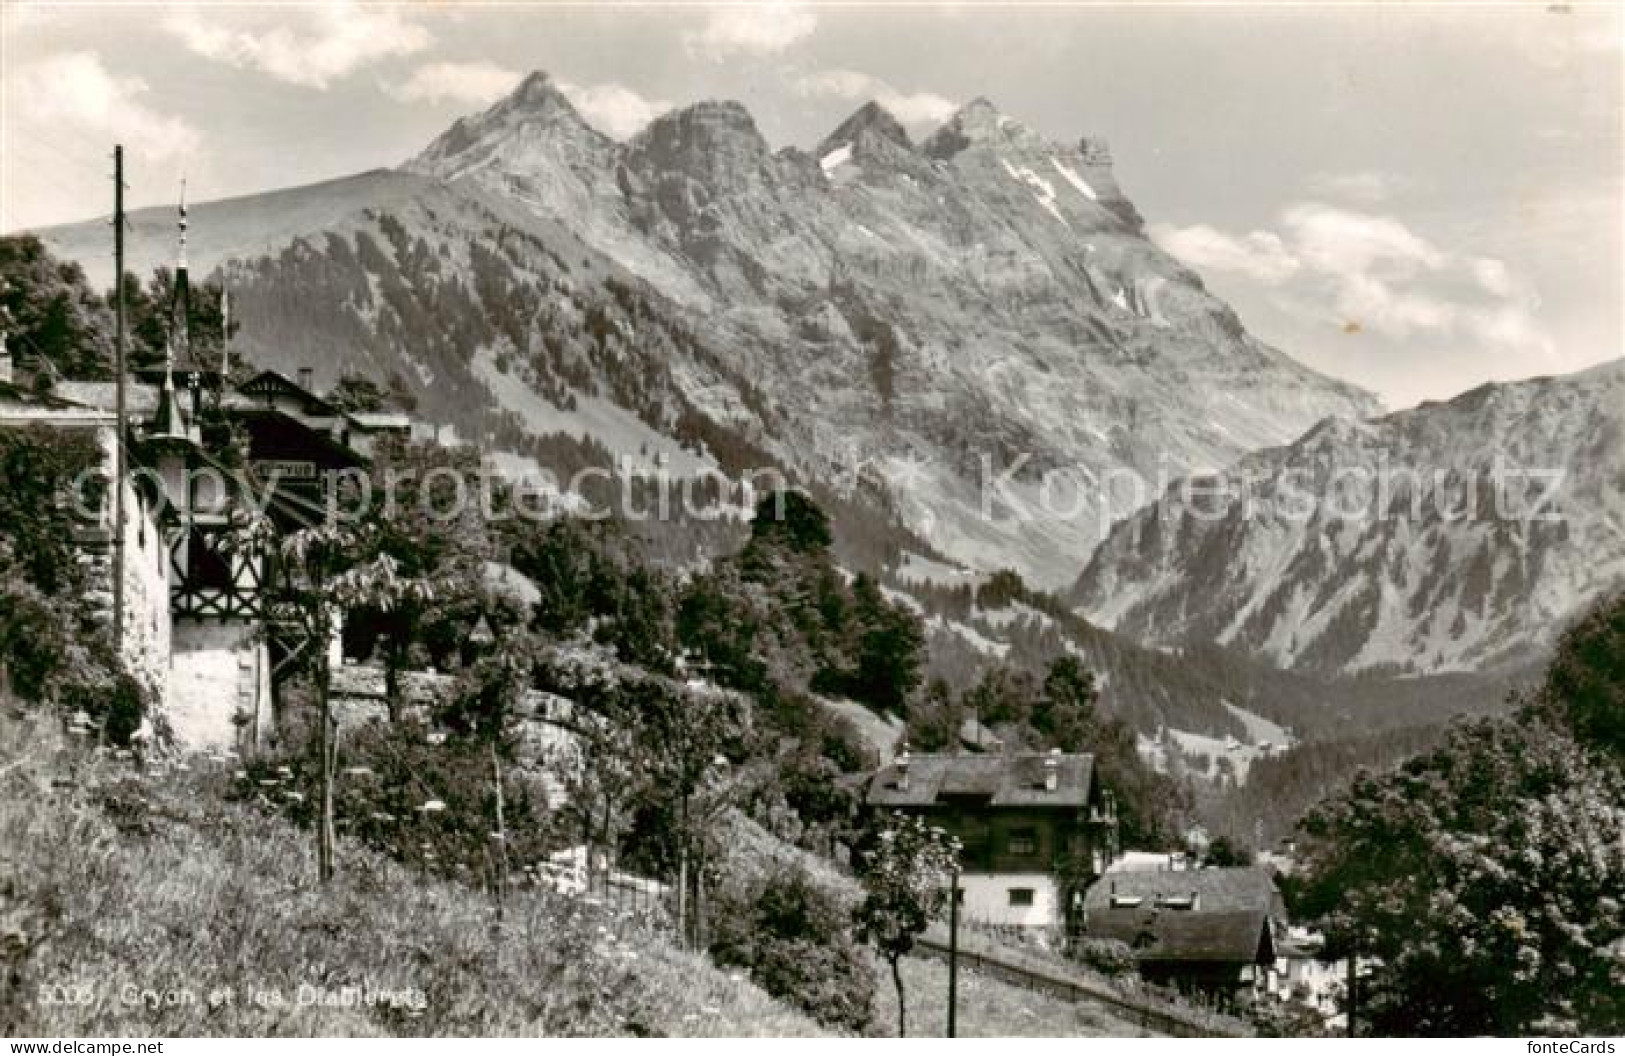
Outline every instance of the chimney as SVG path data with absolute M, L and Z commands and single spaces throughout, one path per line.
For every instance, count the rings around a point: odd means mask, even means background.
M 299 386 L 308 392 L 314 392 L 314 378 L 313 369 L 308 367 L 301 367 L 298 371 L 298 382 Z
M 906 746 L 895 761 L 897 772 L 896 788 L 902 791 L 907 791 L 909 787 L 909 774 L 910 756 Z
M 1053 748 L 1044 759 L 1044 787 L 1046 791 L 1053 792 L 1058 789 L 1058 772 L 1061 752 L 1059 748 Z

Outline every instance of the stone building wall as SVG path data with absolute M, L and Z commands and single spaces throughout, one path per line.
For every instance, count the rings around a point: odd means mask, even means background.
M 167 717 L 177 745 L 188 751 L 236 751 L 249 753 L 264 744 L 272 725 L 269 658 L 267 648 L 258 638 L 253 623 L 243 621 L 179 619 L 174 626 Z
M 164 538 L 156 523 L 156 511 L 128 481 L 123 484 L 126 518 L 124 533 L 125 557 L 123 667 L 146 687 L 159 716 L 168 697 L 171 638 L 170 597 L 170 563 Z M 114 601 L 113 568 L 114 499 L 110 488 L 98 513 L 88 523 L 79 541 L 80 563 L 85 573 L 88 598 L 110 628 Z M 110 483 L 114 477 L 113 429 L 109 426 L 96 429 L 96 439 L 104 451 L 103 478 Z

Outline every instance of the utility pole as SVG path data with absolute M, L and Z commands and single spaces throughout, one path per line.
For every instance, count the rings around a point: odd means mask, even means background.
M 1358 982 L 1358 967 L 1357 946 L 1351 946 L 1348 955 L 1347 980 L 1347 1036 L 1353 1038 L 1357 1036 L 1356 1025 L 1357 992 Z
M 126 329 L 124 283 L 125 274 L 124 251 L 125 221 L 123 199 L 124 189 L 122 145 L 116 145 L 114 151 L 114 237 L 115 277 L 114 290 L 116 329 L 115 348 L 115 408 L 116 428 L 114 441 L 115 459 L 113 546 L 112 562 L 113 633 L 116 662 L 122 664 L 124 643 L 125 521 L 126 516 L 124 492 L 127 477 L 126 430 Z
M 949 911 L 949 937 L 947 1023 L 947 1038 L 956 1038 L 958 959 L 958 942 L 959 904 L 960 892 L 958 867 L 951 872 Z
M 495 830 L 492 834 L 492 878 L 497 921 L 503 920 L 505 890 L 508 880 L 507 836 L 504 816 L 503 777 L 494 737 L 489 744 L 490 759 L 492 768 L 495 805 Z

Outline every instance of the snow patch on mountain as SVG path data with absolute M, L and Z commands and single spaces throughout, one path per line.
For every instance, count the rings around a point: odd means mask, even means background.
M 819 164 L 825 174 L 829 175 L 835 170 L 851 161 L 852 155 L 852 144 L 845 144 L 825 154 L 820 160 Z
M 1058 158 L 1051 157 L 1049 162 L 1063 178 L 1087 198 L 1091 201 L 1098 201 L 1099 197 L 1093 188 L 1070 166 Z

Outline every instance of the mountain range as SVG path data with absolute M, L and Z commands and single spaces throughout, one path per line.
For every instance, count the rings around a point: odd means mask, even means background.
M 1536 659 L 1585 603 L 1625 583 L 1625 362 L 1613 361 L 1570 376 L 1480 386 L 1453 399 L 1369 420 L 1328 418 L 1290 445 L 1254 452 L 1217 477 L 1171 487 L 1160 499 L 1115 526 L 1073 589 L 1072 599 L 1096 622 L 1150 643 L 1215 642 L 1236 646 L 1279 665 L 1333 672 L 1426 672 L 1482 670 Z
M 503 450 L 503 464 L 522 471 L 617 455 L 641 471 L 686 475 L 775 465 L 891 519 L 946 561 L 980 571 L 1009 568 L 1122 634 L 1164 647 L 1210 642 L 1319 673 L 1456 671 L 1517 662 L 1580 606 L 1623 576 L 1618 370 L 1493 387 L 1385 417 L 1371 393 L 1314 372 L 1253 336 L 1196 274 L 1151 242 L 1099 139 L 1053 142 L 979 98 L 918 143 L 881 105 L 865 104 L 812 149 L 770 147 L 743 105 L 708 100 L 670 112 L 622 143 L 586 123 L 548 75 L 535 73 L 485 111 L 460 119 L 399 169 L 191 207 L 191 261 L 232 288 L 241 351 L 266 367 L 312 367 L 324 383 L 351 369 L 405 386 L 427 415 Z M 1231 504 L 1198 519 L 1169 499 L 1190 481 L 1244 476 L 1265 506 L 1384 463 L 1445 473 L 1403 495 L 1429 500 L 1481 485 L 1496 450 L 1528 467 L 1568 467 L 1560 524 L 1491 518 L 1461 525 L 1434 513 L 1351 524 L 1319 508 L 1301 522 Z M 48 245 L 104 282 L 106 226 L 91 222 L 39 232 Z M 173 210 L 132 213 L 132 266 L 141 271 L 172 259 Z
M 459 120 L 400 170 L 193 208 L 193 265 L 221 268 L 239 302 L 244 351 L 269 365 L 311 365 L 329 382 L 340 369 L 403 373 L 433 407 L 450 399 L 470 408 L 487 387 L 519 432 L 585 431 L 635 455 L 684 418 L 727 433 L 809 480 L 882 491 L 903 522 L 947 556 L 977 567 L 1012 567 L 1044 587 L 1070 585 L 1108 525 L 1141 502 L 1101 483 L 1219 469 L 1252 449 L 1287 442 L 1327 415 L 1362 416 L 1378 408 L 1369 393 L 1315 373 L 1254 338 L 1199 278 L 1146 238 L 1139 213 L 1117 185 L 1104 143 L 1053 143 L 978 98 L 919 144 L 878 104 L 863 106 L 813 150 L 772 149 L 739 103 L 706 101 L 663 115 L 625 144 L 594 131 L 545 74 L 535 74 L 485 112 Z M 87 225 L 43 233 L 57 251 L 87 261 L 106 233 Z M 162 263 L 169 243 L 164 210 L 136 213 L 134 236 Z M 606 420 L 628 411 L 640 421 L 602 430 L 566 408 L 569 394 Z M 599 335 L 578 332 L 596 308 Z M 314 305 L 317 287 L 342 304 Z

